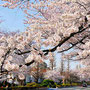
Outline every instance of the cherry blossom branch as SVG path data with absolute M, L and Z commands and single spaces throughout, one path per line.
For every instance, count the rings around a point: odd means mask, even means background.
M 69 50 L 75 46 L 79 43 L 83 41 L 84 39 L 88 37 L 88 36 L 89 35 L 85 36 L 80 40 L 74 44 L 70 43 L 73 45 L 67 49 L 60 51 L 57 53 L 61 53 L 65 51 Z
M 11 48 L 9 48 L 9 49 L 3 57 L 4 57 L 4 59 L 1 66 L 1 72 L 2 74 L 2 69 L 7 56 L 10 52 Z
M 8 74 L 6 73 L 13 71 L 11 70 L 12 71 L 2 70 L 0 75 L 3 74 Z M 27 66 L 29 66 L 35 62 L 35 60 L 32 60 L 31 62 L 24 64 Z M 22 65 L 19 65 L 19 67 L 22 67 Z
M 85 6 L 78 2 L 75 2 L 81 6 L 87 11 L 87 8 Z
M 20 55 L 24 54 L 29 53 L 32 51 L 30 50 L 21 52 L 23 51 L 15 49 L 18 51 L 15 51 L 15 54 Z
M 78 32 L 71 33 L 70 36 L 63 39 L 58 45 L 51 49 L 43 50 L 43 52 L 45 52 L 45 54 L 44 55 L 47 55 L 49 52 L 54 52 L 57 49 L 57 47 L 60 47 L 62 44 L 69 40 L 70 38 L 74 37 L 77 34 L 81 33 L 81 32 L 85 31 L 87 29 L 90 28 L 90 24 L 86 28 L 83 28 L 83 29 L 79 29 L 79 31 Z M 80 27 L 79 28 L 80 28 Z
M 24 64 L 27 66 L 29 66 L 35 62 L 35 60 L 32 60 L 31 62 Z M 19 67 L 22 67 L 22 65 L 19 65 Z
M 49 51 L 50 52 L 54 52 L 57 48 L 59 45 L 59 47 L 68 40 L 75 35 L 84 31 L 89 28 L 90 28 L 90 25 L 87 26 L 87 27 L 83 29 L 78 31 L 79 32 L 70 33 L 72 34 L 68 37 L 67 37 L 63 40 L 61 41 L 63 42 L 61 42 L 55 47 L 51 49 L 43 50 L 43 52 L 47 52 L 43 55 L 47 55 Z M 16 52 L 16 54 L 20 55 L 25 54 L 31 52 L 29 49 L 28 51 L 20 52 L 22 51 Z M 78 44 L 78 43 L 83 41 L 87 36 L 84 37 L 79 41 L 77 43 L 73 44 L 73 46 L 66 50 L 72 49 L 71 48 L 73 47 Z M 24 64 L 28 66 L 34 63 L 36 61 L 34 60 L 33 60 L 29 63 Z M 21 67 L 23 65 L 18 66 Z
M 78 46 L 75 47 L 79 49 L 81 50 L 85 50 L 84 49 Z
M 42 51 L 46 53 L 43 55 L 46 55 L 50 52 L 54 52 L 57 48 L 58 47 L 59 47 L 68 40 L 75 35 L 80 33 L 84 31 L 89 28 L 90 28 L 90 25 L 86 26 L 88 27 L 82 29 L 82 31 L 80 28 L 78 32 L 71 33 L 71 35 L 70 36 L 63 39 L 58 45 L 51 49 L 44 50 Z M 20 55 L 32 52 L 29 50 L 28 51 L 20 52 L 22 51 L 18 52 L 14 52 L 19 55 Z M 30 63 L 24 64 L 28 66 L 35 62 L 33 59 Z M 78 44 L 80 42 L 75 43 L 74 46 L 73 46 L 74 48 L 75 44 Z M 79 41 L 81 41 L 85 38 L 84 36 L 84 38 Z M 20 67 L 22 66 L 21 64 Z M 72 47 L 71 46 L 71 48 L 72 48 Z
M 80 33 L 84 31 L 89 28 L 90 28 L 90 25 L 86 26 L 88 27 L 82 29 L 82 28 L 79 27 L 79 31 L 77 32 L 71 33 L 71 35 L 70 36 L 63 39 L 58 45 L 51 49 L 43 50 L 43 52 L 47 52 L 43 55 L 47 55 L 49 51 L 50 52 L 54 52 L 57 48 L 58 47 L 59 47 L 64 43 L 69 40 L 69 39 L 75 35 Z M 24 54 L 32 52 L 30 51 L 32 50 L 24 51 L 23 52 L 19 50 L 16 52 L 14 53 L 16 54 L 21 55 Z M 81 25 L 81 27 L 82 27 L 82 26 Z
M 90 56 L 90 55 L 86 55 L 88 56 L 77 59 L 71 59 L 69 60 L 76 61 L 80 61 L 84 59 L 88 59 L 86 58 Z M 78 54 L 77 53 L 77 55 L 78 55 Z

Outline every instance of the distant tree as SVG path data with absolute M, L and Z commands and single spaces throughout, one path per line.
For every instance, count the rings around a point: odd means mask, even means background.
M 70 76 L 66 79 L 71 83 L 75 83 L 80 81 L 80 77 L 76 74 L 72 72 L 70 72 L 69 75 Z
M 52 80 L 56 82 L 60 82 L 60 80 L 61 80 L 65 77 L 58 72 L 59 71 L 53 70 L 48 70 L 45 74 L 44 76 L 46 80 L 47 79 Z
M 51 55 L 49 59 L 50 59 L 49 62 L 49 68 L 52 70 L 56 69 L 56 63 L 54 53 L 51 53 Z
M 43 80 L 44 78 L 44 74 L 47 70 L 47 64 L 44 62 L 40 63 L 38 62 L 36 63 L 32 66 L 32 67 L 30 71 L 30 76 L 31 74 L 34 78 L 36 83 L 37 82 L 38 83 L 40 78 L 41 79 Z

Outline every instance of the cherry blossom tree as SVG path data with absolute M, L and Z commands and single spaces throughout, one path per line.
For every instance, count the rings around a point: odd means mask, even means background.
M 40 82 L 44 79 L 44 73 L 47 72 L 47 64 L 44 62 L 41 63 L 37 62 L 38 63 L 34 63 L 31 67 L 30 72 L 30 76 L 31 74 L 34 78 L 34 81 L 38 83 L 40 81 L 38 80 L 42 80 Z
M 65 58 L 69 59 L 68 58 L 76 60 L 80 60 L 82 59 L 84 60 L 90 58 L 90 13 L 90 0 L 45 0 L 37 0 L 33 1 L 29 0 L 30 1 L 24 0 L 2 0 L 7 2 L 1 6 L 7 7 L 12 9 L 16 7 L 18 7 L 22 9 L 26 15 L 25 25 L 26 23 L 28 26 L 25 32 L 13 35 L 14 36 L 2 36 L 0 39 L 0 51 L 3 53 L 0 53 L 0 58 L 1 73 L 6 72 L 13 72 L 21 74 L 21 71 L 23 74 L 19 76 L 24 77 L 23 75 L 27 73 L 24 73 L 24 71 L 27 71 L 29 66 L 33 63 L 36 62 L 41 62 L 46 59 L 51 57 L 51 53 L 55 51 L 59 52 L 60 53 L 69 51 L 71 52 L 66 55 L 62 57 L 65 59 Z M 51 48 L 47 49 L 42 49 L 43 45 L 45 47 L 49 46 Z
M 50 59 L 49 62 L 50 60 L 49 65 L 50 70 L 55 70 L 56 69 L 56 65 L 55 56 L 53 52 L 52 55 L 49 59 Z
M 64 78 L 64 76 L 60 75 L 60 72 L 53 70 L 49 70 L 45 73 L 45 77 L 44 75 L 45 79 L 49 79 L 55 81 L 55 82 L 59 82 L 60 80 Z
M 80 62 L 82 66 L 81 69 L 80 67 L 78 71 L 77 71 L 79 74 L 81 80 L 90 81 L 90 68 L 89 70 L 90 66 L 90 62 L 89 61 L 90 59 L 85 59 L 81 61 Z

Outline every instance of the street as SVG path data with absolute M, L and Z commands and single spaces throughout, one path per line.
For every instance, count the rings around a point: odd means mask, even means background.
M 62 88 L 55 88 L 57 89 L 53 88 L 47 89 L 50 90 L 90 90 L 90 86 L 87 87 L 74 87 Z

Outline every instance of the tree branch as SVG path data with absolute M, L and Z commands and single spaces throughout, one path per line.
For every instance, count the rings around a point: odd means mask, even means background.
M 75 2 L 81 6 L 87 11 L 87 8 L 85 6 L 78 2 Z
M 27 66 L 29 66 L 35 62 L 35 60 L 32 60 L 31 62 L 24 64 Z M 22 67 L 22 65 L 19 65 L 19 67 Z
M 10 52 L 11 48 L 9 48 L 9 49 L 4 56 L 4 59 L 1 66 L 1 71 L 2 73 L 2 69 L 7 56 Z
M 63 39 L 58 45 L 51 49 L 44 50 L 42 51 L 46 53 L 43 55 L 47 55 L 49 52 L 54 52 L 57 48 L 58 47 L 59 47 L 64 43 L 69 40 L 69 39 L 75 35 L 80 33 L 84 31 L 89 28 L 90 28 L 90 26 L 89 24 L 86 28 L 80 29 L 80 27 L 78 32 L 71 33 L 71 35 L 70 36 Z M 19 55 L 20 55 L 32 52 L 29 50 L 27 51 L 22 52 L 20 51 L 19 53 L 15 53 Z M 33 60 L 29 63 L 24 64 L 28 66 L 35 62 L 34 60 Z M 74 44 L 75 45 L 69 48 L 70 49 L 76 45 Z M 85 38 L 85 36 L 82 40 L 81 38 L 81 41 Z M 76 43 L 77 44 L 80 42 Z M 21 64 L 20 67 L 22 66 Z
M 87 36 L 89 35 L 85 36 L 80 40 L 74 44 L 72 44 L 72 46 L 67 49 L 60 51 L 57 53 L 61 53 L 70 49 L 77 45 L 77 44 L 81 42 L 86 38 L 89 37 Z
M 50 52 L 54 52 L 57 48 L 58 47 L 59 47 L 64 43 L 69 40 L 69 39 L 77 34 L 78 34 L 84 31 L 89 28 L 90 28 L 90 24 L 85 28 L 81 29 L 80 28 L 78 32 L 71 33 L 69 37 L 64 38 L 58 45 L 51 49 L 44 50 L 42 51 L 46 53 L 43 55 L 46 55 Z
M 88 59 L 86 58 L 90 56 L 90 55 L 86 55 L 88 56 L 84 57 L 74 60 L 76 59 L 71 59 L 69 60 L 76 61 L 80 61 L 84 59 Z
M 30 51 L 32 50 L 24 51 L 23 52 L 19 50 L 20 51 L 15 52 L 15 54 L 20 55 L 28 53 L 32 52 Z

